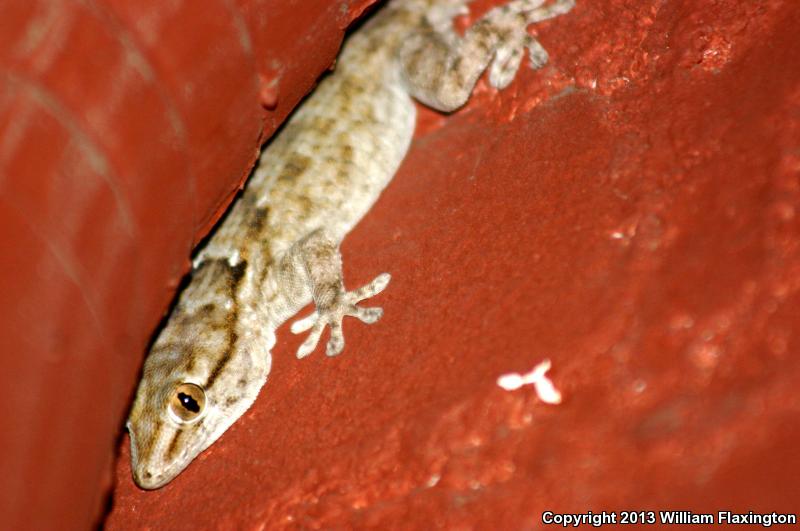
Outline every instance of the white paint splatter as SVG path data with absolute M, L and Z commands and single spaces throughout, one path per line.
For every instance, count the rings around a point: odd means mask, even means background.
M 525 385 L 533 385 L 539 399 L 543 402 L 550 404 L 557 404 L 561 403 L 562 397 L 561 393 L 555 387 L 553 383 L 545 374 L 551 369 L 551 361 L 548 358 L 537 365 L 529 372 L 525 374 L 514 373 L 510 373 L 502 375 L 497 379 L 497 385 L 508 391 L 516 390 Z

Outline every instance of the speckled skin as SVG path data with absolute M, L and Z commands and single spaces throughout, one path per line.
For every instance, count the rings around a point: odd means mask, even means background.
M 385 272 L 360 289 L 347 293 L 342 282 L 339 243 L 375 202 L 396 171 L 411 142 L 416 116 L 411 96 L 436 109 L 450 112 L 465 104 L 478 78 L 488 67 L 490 83 L 501 89 L 513 80 L 526 47 L 536 68 L 548 60 L 543 48 L 526 31 L 528 24 L 569 12 L 574 0 L 556 0 L 543 7 L 543 0 L 516 0 L 491 10 L 460 38 L 452 29 L 452 17 L 465 11 L 465 0 L 393 0 L 346 41 L 334 73 L 325 78 L 264 151 L 258 167 L 242 195 L 195 261 L 191 280 L 146 360 L 143 375 L 129 419 L 134 479 L 141 488 L 158 488 L 171 480 L 251 406 L 269 374 L 276 328 L 313 300 L 317 311 L 292 325 L 292 332 L 312 331 L 297 353 L 299 359 L 313 352 L 326 325 L 332 328 L 326 354 L 337 355 L 345 345 L 340 322 L 348 314 L 370 324 L 381 318 L 380 308 L 360 308 L 357 303 L 382 291 L 390 280 Z M 198 391 L 186 392 L 186 384 L 193 384 Z

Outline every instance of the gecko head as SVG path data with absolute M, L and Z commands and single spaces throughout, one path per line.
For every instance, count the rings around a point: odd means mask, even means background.
M 178 305 L 154 345 L 145 362 L 142 377 L 127 424 L 131 440 L 131 462 L 134 481 L 143 489 L 156 489 L 169 482 L 188 466 L 190 462 L 219 438 L 253 403 L 266 380 L 270 367 L 269 349 L 274 342 L 274 334 L 267 337 L 257 326 L 251 331 L 237 333 L 236 322 L 243 317 L 236 306 L 224 293 L 214 301 Z
M 136 484 L 145 489 L 159 488 L 174 478 L 206 447 L 217 438 L 210 436 L 214 423 L 213 401 L 199 381 L 187 377 L 173 380 L 164 380 L 163 384 L 146 388 L 142 382 L 127 424 L 131 440 L 131 460 L 133 477 Z
M 188 466 L 190 462 L 219 438 L 253 403 L 269 372 L 269 354 L 260 353 L 267 364 L 251 364 L 249 353 L 242 353 L 241 360 L 230 360 L 231 372 L 239 374 L 230 386 L 217 379 L 209 383 L 201 370 L 167 372 L 158 360 L 163 353 L 154 349 L 145 366 L 145 375 L 140 385 L 127 425 L 131 440 L 131 464 L 134 481 L 143 489 L 157 489 L 173 479 Z M 237 371 L 232 366 L 238 364 L 244 372 Z M 174 346 L 168 357 L 174 356 Z

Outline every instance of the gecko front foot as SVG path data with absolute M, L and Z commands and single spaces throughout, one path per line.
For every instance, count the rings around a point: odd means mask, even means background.
M 342 321 L 345 316 L 353 316 L 368 324 L 374 323 L 382 316 L 383 310 L 378 307 L 364 308 L 357 306 L 358 302 L 371 297 L 383 291 L 390 281 L 391 276 L 387 273 L 383 273 L 366 285 L 356 290 L 348 292 L 342 291 L 333 299 L 331 303 L 322 307 L 318 306 L 316 310 L 311 314 L 294 322 L 291 326 L 292 333 L 297 334 L 311 329 L 309 335 L 297 351 L 297 358 L 302 359 L 311 353 L 316 347 L 326 325 L 330 325 L 330 338 L 327 344 L 326 351 L 327 356 L 334 356 L 340 353 L 344 347 L 344 338 L 342 330 Z

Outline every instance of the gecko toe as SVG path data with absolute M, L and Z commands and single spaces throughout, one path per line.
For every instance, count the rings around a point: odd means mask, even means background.
M 489 68 L 489 81 L 492 86 L 500 90 L 508 86 L 515 77 L 521 63 L 523 53 L 522 48 L 515 43 L 512 43 L 508 46 L 500 46 L 495 53 L 495 57 Z
M 324 323 L 317 321 L 314 325 L 309 335 L 299 348 L 296 355 L 299 360 L 309 355 L 316 347 L 319 341 L 321 335 L 324 329 Z
M 331 328 L 330 337 L 326 349 L 326 356 L 335 356 L 342 352 L 345 343 L 341 323 L 331 323 Z
M 377 322 L 381 318 L 383 314 L 383 310 L 379 307 L 375 307 L 367 308 L 356 307 L 352 314 L 352 315 L 360 320 L 365 323 L 370 324 Z
M 319 317 L 316 311 L 311 314 L 303 318 L 299 319 L 292 323 L 290 329 L 292 333 L 297 334 L 301 333 L 311 328 L 317 321 Z
M 383 291 L 389 283 L 391 276 L 389 273 L 383 273 L 379 275 L 369 283 L 353 291 L 349 294 L 349 298 L 355 303 L 371 297 Z
M 544 48 L 536 39 L 529 36 L 526 45 L 529 52 L 530 61 L 532 69 L 538 69 L 544 66 L 548 62 L 549 58 L 547 51 Z

